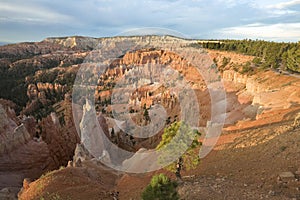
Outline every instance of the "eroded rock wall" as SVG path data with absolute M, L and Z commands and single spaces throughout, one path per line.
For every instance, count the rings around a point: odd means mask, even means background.
M 24 178 L 29 178 L 33 179 L 37 178 L 44 173 L 58 168 L 61 166 L 66 166 L 69 160 L 72 160 L 73 154 L 79 139 L 72 118 L 71 105 L 69 99 L 61 103 L 61 110 L 62 114 L 58 117 L 57 114 L 53 113 L 38 123 L 31 117 L 23 117 L 22 119 L 16 118 L 20 121 L 15 122 L 8 112 L 0 103 L 0 184 L 0 188 L 7 187 L 21 187 Z

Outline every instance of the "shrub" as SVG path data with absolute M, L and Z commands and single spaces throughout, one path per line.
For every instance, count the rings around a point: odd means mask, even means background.
M 179 196 L 176 190 L 177 184 L 176 182 L 170 180 L 167 176 L 163 174 L 159 174 L 152 177 L 150 184 L 146 187 L 142 194 L 142 199 L 145 200 L 175 200 L 179 199 Z
M 254 69 L 251 67 L 251 63 L 249 61 L 244 65 L 242 67 L 241 73 L 244 74 L 252 71 Z
M 161 150 L 161 154 L 158 160 L 160 164 L 164 164 L 170 162 L 170 165 L 165 168 L 172 172 L 176 172 L 176 168 L 177 160 L 173 161 L 174 156 L 182 157 L 183 161 L 183 164 L 187 170 L 194 169 L 198 165 L 200 161 L 198 153 L 196 153 L 196 149 L 202 145 L 198 140 L 201 134 L 197 130 L 193 130 L 189 125 L 184 122 L 175 122 L 171 124 L 171 125 L 164 129 L 164 133 L 163 133 L 161 141 L 156 148 L 157 150 Z M 182 152 L 185 152 L 182 156 Z

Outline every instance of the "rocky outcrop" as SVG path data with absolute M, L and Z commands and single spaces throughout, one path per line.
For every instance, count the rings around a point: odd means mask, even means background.
M 66 97 L 66 100 L 61 103 L 61 110 L 62 114 L 59 119 L 56 114 L 52 113 L 37 124 L 35 120 L 31 117 L 24 117 L 19 119 L 19 125 L 9 117 L 8 112 L 0 104 L 0 185 L 0 189 L 4 187 L 20 187 L 24 178 L 29 178 L 33 179 L 37 178 L 46 171 L 54 170 L 63 165 L 67 165 L 68 161 L 72 159 L 75 148 L 79 140 L 72 117 L 71 104 L 70 99 Z
M 59 84 L 55 83 L 54 84 L 50 83 L 42 83 L 40 82 L 36 84 L 29 84 L 27 88 L 27 95 L 29 99 L 29 100 L 26 106 L 21 113 L 21 114 L 30 115 L 35 112 L 40 112 L 38 111 L 42 108 L 48 107 L 51 103 L 58 101 L 68 90 L 66 85 L 63 86 Z
M 246 75 L 244 75 L 233 70 L 225 70 L 223 73 L 223 80 L 226 81 L 230 81 L 236 84 L 246 84 L 248 80 L 248 76 Z
M 245 88 L 247 91 L 248 92 L 254 96 L 256 94 L 268 91 L 269 90 L 268 88 L 269 86 L 264 84 L 260 84 L 259 82 L 260 81 L 255 78 L 257 78 L 256 76 L 252 76 L 248 74 L 242 74 L 233 70 L 225 70 L 223 73 L 223 80 L 225 81 L 229 81 L 235 84 L 243 84 Z
M 300 103 L 299 94 L 298 90 L 296 89 L 299 84 L 299 80 L 297 78 L 289 76 L 277 74 L 271 71 L 262 72 L 258 72 L 253 75 L 246 74 L 242 74 L 233 70 L 225 70 L 223 73 L 223 77 L 224 81 L 228 81 L 234 84 L 240 84 L 244 85 L 243 94 L 247 93 L 249 95 L 253 96 L 253 100 L 252 105 L 256 104 L 261 105 L 265 107 L 272 108 L 287 108 L 293 105 L 291 102 Z
M 94 158 L 92 157 L 94 156 L 90 155 L 89 151 L 85 148 L 83 144 L 77 144 L 76 147 L 73 158 L 72 165 L 70 166 L 79 167 L 81 166 L 81 162 L 86 160 L 90 160 Z
M 26 127 L 30 127 L 31 126 L 35 127 L 35 123 L 29 118 L 25 118 L 20 121 L 21 125 L 17 125 L 7 114 L 2 105 L 0 105 L 0 139 L 0 188 L 7 187 L 19 187 L 22 182 L 24 178 L 29 177 L 36 178 L 42 173 L 46 170 L 49 170 L 55 168 L 55 166 L 50 157 L 49 150 L 47 144 L 41 140 L 33 137 L 34 130 L 30 129 L 29 128 L 29 132 Z
M 47 145 L 50 153 L 50 157 L 51 157 L 55 164 L 55 166 L 61 166 L 66 165 L 68 161 L 72 159 L 74 150 L 78 141 L 77 133 L 76 132 L 72 132 L 72 129 L 70 130 L 61 126 L 57 117 L 55 113 L 51 113 L 51 115 L 46 118 L 42 119 L 41 124 L 40 122 L 41 130 L 41 135 L 42 139 Z
M 30 135 L 23 124 L 22 124 L 18 126 L 13 120 L 8 117 L 7 113 L 3 107 L 4 106 L 0 105 L 0 138 L 1 136 L 0 145 L 0 155 L 5 154 L 10 152 L 14 149 L 19 147 L 20 146 L 25 144 L 29 141 L 31 136 Z
M 121 58 L 116 60 L 111 64 L 109 69 L 105 72 L 108 77 L 117 76 L 121 76 L 125 74 L 132 69 L 133 69 L 133 65 L 137 67 L 138 66 L 142 66 L 140 70 L 142 70 L 139 75 L 141 75 L 150 79 L 149 82 L 154 82 L 156 77 L 160 76 L 164 69 L 168 66 L 172 68 L 176 71 L 180 73 L 185 77 L 187 81 L 192 82 L 190 83 L 200 82 L 199 84 L 203 83 L 203 79 L 195 67 L 191 65 L 191 63 L 187 60 L 174 52 L 162 50 L 145 49 L 127 53 Z M 200 59 L 205 59 L 205 54 L 200 54 Z
M 72 48 L 82 49 L 89 50 L 96 48 L 99 42 L 99 39 L 89 37 L 85 37 L 76 36 L 72 37 L 54 38 L 48 38 L 43 41 L 48 42 L 54 44 L 62 45 L 63 47 Z
M 104 48 L 121 45 L 125 41 L 129 43 L 135 42 L 138 45 L 149 44 L 150 41 L 155 44 L 156 40 L 158 43 L 163 39 L 165 43 L 165 45 L 173 45 L 173 46 L 179 42 L 183 45 L 187 45 L 191 43 L 194 43 L 194 41 L 190 40 L 181 39 L 176 37 L 168 36 L 157 36 L 153 35 L 153 36 L 149 35 L 151 36 L 138 36 L 126 37 L 118 36 L 110 38 L 100 38 L 84 37 L 78 36 L 64 37 L 60 37 L 48 38 L 43 41 L 44 42 L 60 45 L 67 48 L 78 49 L 89 50 L 99 48 L 99 47 Z
M 48 95 L 52 95 L 57 94 L 55 95 L 64 94 L 67 92 L 67 86 L 65 85 L 63 86 L 59 84 L 55 83 L 54 84 L 50 83 L 42 83 L 40 82 L 36 84 L 29 84 L 27 90 L 27 95 L 29 99 L 29 100 L 33 101 L 38 100 L 42 102 L 43 104 L 47 104 L 49 100 L 47 100 L 45 95 L 48 94 Z
M 49 91 L 53 93 L 61 93 L 61 94 L 66 92 L 67 90 L 66 86 L 63 86 L 59 84 L 55 83 L 54 84 L 48 83 L 37 83 L 37 90 L 41 92 L 42 91 L 47 92 L 45 91 Z
M 56 105 L 56 109 L 57 113 L 52 113 L 47 117 L 42 120 L 39 125 L 41 130 L 41 135 L 42 139 L 47 144 L 52 158 L 56 166 L 63 166 L 67 165 L 68 161 L 72 159 L 76 145 L 79 141 L 79 135 L 78 135 L 73 121 L 71 100 L 68 94 L 65 95 L 65 100 L 60 103 L 61 104 Z

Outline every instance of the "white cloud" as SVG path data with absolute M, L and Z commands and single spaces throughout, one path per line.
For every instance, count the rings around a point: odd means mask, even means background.
M 293 15 L 299 13 L 299 10 L 298 10 L 292 7 L 300 4 L 300 0 L 293 0 L 286 2 L 288 1 L 280 0 L 266 0 L 262 1 L 258 0 L 252 0 L 249 4 L 251 7 L 259 10 L 263 13 L 264 13 L 266 19 L 274 17 L 284 17 Z
M 22 2 L 15 3 L 5 2 L 0 2 L 0 15 L 1 21 L 18 22 L 26 21 L 29 22 L 38 22 L 53 23 L 57 23 L 69 21 L 71 20 L 71 17 L 63 14 L 58 13 L 52 10 L 47 9 L 43 7 L 35 5 L 31 5 L 27 3 L 24 0 L 23 4 Z
M 227 28 L 220 30 L 220 33 L 234 38 L 250 38 L 254 39 L 259 38 L 269 40 L 273 40 L 282 41 L 287 40 L 296 41 L 297 38 L 300 38 L 300 23 L 290 23 L 266 24 L 256 23 L 254 24 L 250 24 L 242 26 L 233 27 Z
M 300 0 L 210 0 L 193 0 L 189 1 L 179 0 L 127 0 L 123 1 L 115 0 L 50 0 L 0 0 L 0 37 L 9 40 L 20 40 L 24 38 L 41 38 L 58 35 L 86 35 L 95 37 L 102 36 L 111 36 L 128 29 L 143 27 L 159 27 L 173 29 L 188 35 L 199 38 L 215 38 L 220 37 L 229 39 L 232 35 L 229 30 L 239 31 L 236 27 L 249 30 L 251 26 L 255 29 L 267 31 L 272 29 L 276 30 L 276 36 L 280 36 L 280 32 L 285 38 L 287 34 L 298 36 L 289 24 L 289 29 L 285 31 L 280 27 L 285 27 L 285 23 L 300 23 L 300 12 L 297 8 L 292 6 L 297 4 Z M 217 30 L 225 31 L 222 35 L 217 35 Z M 257 34 L 257 38 L 261 38 L 261 34 Z M 259 22 L 261 24 L 253 24 Z M 246 35 L 239 33 L 238 35 Z
M 237 6 L 241 4 L 244 4 L 249 2 L 249 0 L 218 0 L 216 1 L 220 4 L 219 5 L 230 8 Z
M 283 9 L 291 7 L 291 6 L 300 5 L 300 0 L 291 0 L 293 1 L 278 3 L 279 4 L 268 5 L 267 8 L 274 9 Z
M 273 10 L 275 11 L 271 12 L 272 13 L 275 15 L 279 16 L 286 15 L 295 14 L 299 12 L 292 10 Z

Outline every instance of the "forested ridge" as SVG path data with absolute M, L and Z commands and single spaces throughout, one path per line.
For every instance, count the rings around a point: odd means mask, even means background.
M 296 43 L 274 42 L 265 41 L 261 40 L 254 40 L 247 39 L 243 40 L 227 40 L 211 41 L 199 42 L 204 48 L 211 49 L 229 51 L 240 53 L 247 55 L 255 56 L 256 58 L 252 61 L 259 66 L 265 69 L 270 68 L 276 69 L 280 68 L 284 70 L 290 70 L 296 72 L 300 72 L 300 66 L 299 68 L 300 58 L 300 42 Z

